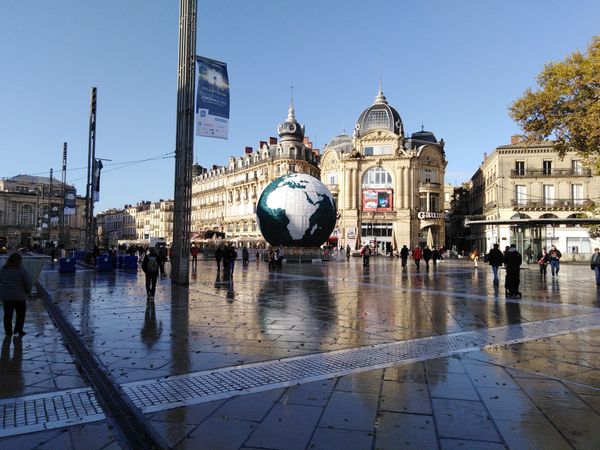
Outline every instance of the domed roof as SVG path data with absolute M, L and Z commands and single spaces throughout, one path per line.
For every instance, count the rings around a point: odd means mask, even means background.
M 403 135 L 403 125 L 399 114 L 396 109 L 390 106 L 380 87 L 377 95 L 373 104 L 361 113 L 356 124 L 356 132 L 358 136 L 372 130 L 387 130 L 399 135 Z
M 302 142 L 304 138 L 304 126 L 299 124 L 296 120 L 295 115 L 294 107 L 292 102 L 288 111 L 288 116 L 286 121 L 278 125 L 278 133 L 282 141 L 297 141 Z
M 423 130 L 414 133 L 411 135 L 411 139 L 423 141 L 433 143 L 438 143 L 438 142 L 433 132 Z
M 325 150 L 332 149 L 339 153 L 350 153 L 353 147 L 352 144 L 352 138 L 346 134 L 342 134 L 335 137 L 326 145 Z

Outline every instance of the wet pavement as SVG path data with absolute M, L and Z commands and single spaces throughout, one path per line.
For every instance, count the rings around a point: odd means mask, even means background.
M 218 273 L 213 261 L 199 261 L 188 288 L 173 287 L 167 277 L 160 278 L 154 305 L 147 305 L 142 272 L 98 273 L 80 268 L 76 274 L 57 274 L 57 267 L 46 267 L 39 280 L 104 369 L 141 410 L 168 449 L 477 449 L 600 448 L 600 292 L 587 265 L 562 265 L 559 277 L 542 279 L 534 264 L 522 271 L 521 300 L 506 299 L 503 288 L 493 287 L 491 269 L 482 263 L 475 270 L 469 262 L 449 260 L 430 270 L 401 269 L 399 260 L 374 258 L 367 273 L 355 257 L 351 261 L 284 265 L 282 269 L 269 272 L 266 263 L 237 264 L 232 280 Z M 94 393 L 82 376 L 39 300 L 30 301 L 24 338 L 4 340 L 0 362 L 1 446 L 7 448 L 76 449 L 122 448 L 116 432 L 96 408 Z M 46 412 L 40 423 L 31 423 L 29 410 L 39 406 L 41 397 Z M 56 416 L 48 418 L 49 403 Z M 82 395 L 91 405 L 79 404 Z

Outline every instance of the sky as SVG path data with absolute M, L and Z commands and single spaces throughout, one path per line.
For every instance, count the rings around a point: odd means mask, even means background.
M 227 164 L 229 156 L 240 156 L 247 145 L 256 148 L 260 141 L 276 135 L 277 125 L 286 119 L 292 84 L 296 117 L 315 146 L 321 149 L 334 137 L 344 132 L 351 134 L 359 114 L 374 102 L 380 78 L 388 101 L 400 114 L 407 134 L 425 128 L 446 141 L 446 182 L 458 184 L 469 179 L 482 162 L 483 154 L 510 142 L 510 136 L 521 131 L 508 115 L 508 106 L 528 88 L 535 88 L 536 76 L 548 62 L 558 61 L 576 50 L 585 51 L 594 34 L 599 34 L 600 1 L 594 0 L 418 0 L 198 0 L 197 54 L 228 63 L 231 98 L 229 140 L 195 137 L 194 160 L 205 167 Z M 174 186 L 179 2 L 175 0 L 0 0 L 0 178 L 24 174 L 48 176 L 51 167 L 60 180 L 63 142 L 68 142 L 68 182 L 76 186 L 79 194 L 85 195 L 90 93 L 93 85 L 98 89 L 96 157 L 106 158 L 96 211 L 141 201 L 173 198 Z

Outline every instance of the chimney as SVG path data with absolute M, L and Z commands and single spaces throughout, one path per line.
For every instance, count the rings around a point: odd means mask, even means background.
M 485 161 L 487 159 L 488 155 L 486 152 L 484 152 L 484 156 L 483 160 Z
M 268 144 L 267 143 L 266 141 L 259 141 L 259 145 L 258 149 L 260 150 L 261 149 Z
M 248 146 L 246 146 L 245 149 L 245 154 L 251 154 L 253 152 L 253 148 Z
M 512 135 L 511 138 L 511 145 L 514 145 L 519 143 L 523 140 L 522 139 L 521 135 Z
M 277 138 L 273 137 L 269 137 L 269 145 L 276 145 L 277 143 Z
M 212 165 L 212 170 L 217 170 L 218 168 L 219 167 L 215 164 Z
M 317 156 L 321 155 L 320 154 L 320 150 L 318 149 L 312 149 L 313 153 Z

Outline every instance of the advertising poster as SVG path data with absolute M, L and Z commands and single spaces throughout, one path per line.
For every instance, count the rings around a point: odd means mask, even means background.
M 393 211 L 392 197 L 393 199 L 393 191 L 390 189 L 363 189 L 363 202 L 362 206 L 364 211 L 377 211 L 381 212 L 386 211 Z
M 73 187 L 66 187 L 65 191 L 64 208 L 64 215 L 74 215 L 76 212 L 76 189 Z
M 95 160 L 93 167 L 92 191 L 92 196 L 93 202 L 98 202 L 100 199 L 100 178 L 101 172 L 103 165 L 101 160 Z
M 201 136 L 228 139 L 228 134 L 230 101 L 229 92 L 229 84 L 226 64 L 218 61 L 203 57 L 197 55 L 198 77 L 198 81 L 196 105 L 196 135 Z

